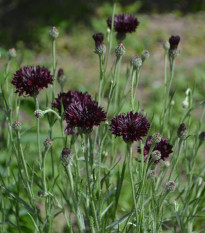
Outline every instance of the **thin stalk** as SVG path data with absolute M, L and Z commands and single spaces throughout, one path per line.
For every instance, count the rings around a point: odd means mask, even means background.
M 181 153 L 182 145 L 183 143 L 181 142 L 183 142 L 180 138 L 179 143 L 179 147 L 177 157 L 173 167 L 172 168 L 170 173 L 169 176 L 168 180 L 171 180 L 172 175 L 175 170 L 179 160 Z
M 109 62 L 111 52 L 112 48 L 113 33 L 114 31 L 114 17 L 116 9 L 116 0 L 114 0 L 113 8 L 112 13 L 112 20 L 110 33 L 110 37 L 109 46 L 107 58 L 106 64 L 106 68 L 104 69 L 107 69 L 107 66 Z
M 40 119 L 38 118 L 36 118 L 37 130 L 37 141 L 38 149 L 39 157 L 40 167 L 42 163 L 41 145 L 40 144 Z M 36 108 L 37 111 L 39 109 L 39 105 L 37 97 L 34 97 Z
M 102 93 L 104 82 L 104 71 L 105 73 L 104 68 L 104 55 L 102 54 L 100 55 L 99 55 L 100 71 L 100 78 L 99 82 L 98 97 L 98 102 L 100 106 L 101 102 L 101 98 L 103 98 L 103 91 Z
M 52 56 L 53 70 L 53 77 L 55 80 L 56 66 L 56 57 L 55 59 L 56 54 L 56 50 L 55 39 L 53 39 L 52 42 Z M 52 102 L 54 101 L 55 95 L 55 81 L 53 82 L 52 91 Z
M 118 81 L 119 72 L 121 60 L 121 58 L 117 58 L 115 63 L 114 74 L 113 83 L 111 83 L 111 85 L 108 99 L 107 113 L 109 109 L 109 108 L 113 98 L 114 93 L 117 93 L 116 89 L 116 88 Z M 116 104 L 118 93 L 117 95 L 117 97 L 115 94 L 115 102 Z
M 130 97 L 131 111 L 134 111 L 134 102 L 135 96 L 133 95 L 134 89 L 134 83 L 136 74 L 136 70 L 134 69 L 133 68 L 132 75 L 131 86 L 130 93 Z
M 119 59 L 118 65 L 117 63 L 117 68 L 115 76 L 115 86 L 116 84 L 115 89 L 115 100 L 114 102 L 115 106 L 114 104 L 115 108 L 114 107 L 115 111 L 119 108 L 118 104 L 119 90 L 119 76 L 121 63 L 122 57 Z
M 18 130 L 17 134 L 18 146 L 18 151 L 21 158 L 21 159 L 23 166 L 26 176 L 26 182 L 27 186 L 31 199 L 31 203 L 33 203 L 33 195 L 29 182 L 30 182 L 30 178 L 28 172 L 27 166 L 24 155 L 22 147 L 20 138 L 20 134 Z
M 132 166 L 133 162 L 132 153 L 132 144 L 127 144 L 128 150 L 128 164 L 130 179 L 131 184 L 132 194 L 134 205 L 134 207 L 136 218 L 138 218 L 137 209 L 137 204 L 135 195 L 136 191 L 135 193 L 135 187 L 133 177 L 133 173 Z

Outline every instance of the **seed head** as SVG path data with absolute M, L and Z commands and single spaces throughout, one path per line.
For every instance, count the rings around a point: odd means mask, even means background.
M 12 125 L 12 128 L 16 131 L 20 131 L 21 129 L 21 123 L 18 121 L 14 121 Z
M 34 114 L 36 117 L 37 118 L 42 118 L 44 115 L 44 111 L 43 111 L 39 109 L 35 110 Z
M 56 27 L 52 27 L 50 31 L 49 30 L 49 35 L 51 39 L 55 40 L 57 37 L 58 39 L 59 33 Z
M 53 142 L 50 138 L 46 138 L 44 141 L 44 144 L 45 148 L 50 148 L 51 147 Z
M 155 143 L 159 143 L 160 142 L 162 138 L 160 134 L 161 133 L 156 133 L 152 135 L 152 142 Z
M 118 58 L 122 57 L 125 53 L 125 48 L 123 44 L 121 43 L 116 47 L 115 52 L 117 58 Z
M 186 139 L 188 135 L 188 130 L 187 132 L 186 126 L 183 122 L 182 125 L 181 123 L 177 131 L 177 133 L 178 137 L 182 140 L 185 140 Z
M 15 48 L 11 48 L 13 49 L 9 49 L 8 54 L 9 59 L 17 57 L 16 56 L 16 52 Z
M 166 190 L 169 192 L 174 192 L 176 188 L 176 183 L 172 181 L 170 181 L 166 183 Z

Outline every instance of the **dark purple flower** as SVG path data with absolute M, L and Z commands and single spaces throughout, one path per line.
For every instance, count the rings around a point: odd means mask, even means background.
M 122 34 L 130 33 L 135 32 L 138 25 L 139 25 L 139 21 L 134 16 L 126 14 L 122 13 L 124 14 L 115 15 L 114 18 L 114 28 L 117 33 Z M 112 21 L 112 17 L 109 17 L 107 20 L 107 24 L 110 29 L 111 27 Z
M 92 36 L 95 42 L 95 46 L 97 47 L 105 42 L 103 42 L 104 38 L 104 34 L 102 33 L 97 33 Z
M 70 134 L 72 133 L 74 128 L 77 127 L 80 131 L 84 133 L 91 132 L 94 126 L 98 126 L 101 122 L 106 120 L 106 115 L 102 108 L 98 106 L 98 103 L 93 101 L 88 101 L 86 102 L 74 102 L 76 103 L 70 105 L 65 111 L 65 112 L 64 116 L 67 123 L 67 127 L 65 131 L 66 133 Z
M 34 96 L 38 94 L 41 89 L 49 87 L 48 86 L 48 84 L 52 84 L 54 79 L 50 72 L 47 68 L 38 66 L 26 66 L 28 67 L 24 67 L 19 70 L 16 71 L 16 74 L 13 75 L 12 83 L 16 88 L 16 93 L 19 93 L 19 97 L 20 96 L 24 94 L 27 96 Z
M 138 113 L 129 112 L 126 114 L 121 114 L 112 119 L 110 126 L 111 126 L 111 133 L 117 136 L 122 136 L 125 142 L 131 142 L 139 140 L 142 140 L 142 137 L 146 136 L 150 127 L 150 125 L 146 117 Z
M 178 36 L 171 36 L 169 39 L 170 46 L 170 50 L 176 50 L 180 41 L 180 36 L 176 35 Z
M 172 152 L 172 147 L 165 138 L 162 138 L 160 142 L 156 144 L 153 150 L 154 151 L 156 150 L 160 152 L 161 154 L 161 159 L 165 161 L 173 151 Z M 149 151 L 152 144 L 152 137 L 150 136 L 148 136 L 144 147 L 144 154 L 145 156 L 149 154 Z M 138 148 L 138 152 L 141 152 L 140 148 Z M 154 162 L 156 163 L 160 161 L 161 160 L 157 160 L 157 161 Z
M 64 110 L 71 104 L 77 102 L 82 102 L 91 101 L 91 96 L 86 92 L 84 93 L 76 91 L 69 91 L 66 93 L 60 93 L 56 99 L 55 97 L 55 102 L 52 103 L 52 107 L 57 108 L 60 116 L 62 113 L 62 105 Z

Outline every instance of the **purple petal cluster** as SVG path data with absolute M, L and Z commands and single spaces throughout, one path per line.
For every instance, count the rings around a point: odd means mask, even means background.
M 115 15 L 114 18 L 114 27 L 115 31 L 121 34 L 130 33 L 135 32 L 138 25 L 139 25 L 139 21 L 134 16 L 127 14 L 126 14 L 122 13 L 124 14 Z M 111 28 L 112 21 L 112 17 L 109 17 L 107 20 L 107 26 Z
M 38 66 L 29 66 L 21 68 L 15 72 L 17 73 L 13 75 L 12 83 L 16 88 L 16 93 L 19 93 L 19 97 L 20 96 L 24 94 L 27 96 L 36 96 L 39 92 L 41 90 L 48 87 L 48 84 L 52 84 L 54 79 L 50 72 L 47 68 Z
M 104 42 L 104 34 L 102 33 L 97 33 L 92 36 L 95 42 L 95 45 L 96 47 L 104 43 L 103 40 Z
M 60 93 L 56 99 L 55 97 L 55 102 L 52 103 L 52 107 L 56 108 L 58 111 L 60 116 L 61 114 L 62 116 L 62 111 L 68 108 L 72 103 L 79 102 L 84 102 L 91 101 L 91 96 L 86 92 L 84 93 L 76 91 L 69 91 L 66 93 Z M 63 105 L 63 110 L 62 108 Z
M 161 159 L 164 161 L 166 160 L 173 151 L 172 150 L 172 145 L 169 144 L 168 140 L 167 140 L 164 138 L 162 138 L 160 142 L 156 144 L 156 145 L 153 150 L 153 151 L 157 150 L 160 151 L 161 155 Z M 152 144 L 152 137 L 150 136 L 148 136 L 144 147 L 144 154 L 145 156 L 149 154 L 149 151 Z M 161 160 L 157 160 L 157 161 L 154 162 L 157 163 Z M 140 148 L 138 148 L 138 152 L 140 152 Z
M 122 136 L 124 140 L 126 143 L 131 142 L 137 141 L 138 140 L 142 140 L 142 137 L 146 136 L 150 127 L 150 125 L 146 117 L 138 113 L 129 112 L 126 114 L 121 114 L 112 119 L 111 123 L 110 125 L 112 134 L 116 135 L 117 136 Z
M 170 46 L 170 50 L 176 50 L 180 41 L 180 36 L 176 35 L 178 36 L 171 36 L 169 39 Z
M 102 108 L 98 106 L 98 103 L 93 101 L 86 101 L 82 102 L 76 102 L 70 105 L 69 106 L 65 111 L 65 112 L 64 116 L 67 123 L 67 127 L 65 131 L 65 133 L 69 134 L 73 134 L 73 130 L 76 126 L 82 133 L 87 133 L 91 132 L 94 126 L 99 126 L 101 122 L 105 121 L 106 119 L 106 115 Z

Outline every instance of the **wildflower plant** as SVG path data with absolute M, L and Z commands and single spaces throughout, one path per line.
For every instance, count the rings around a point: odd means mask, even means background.
M 90 232 L 94 233 L 129 232 L 149 232 L 158 233 L 167 229 L 173 232 L 187 232 L 200 231 L 203 226 L 198 227 L 196 223 L 197 219 L 204 216 L 204 180 L 205 166 L 201 163 L 196 169 L 197 159 L 205 139 L 205 134 L 203 126 L 205 109 L 205 101 L 196 102 L 192 88 L 187 89 L 185 102 L 184 115 L 179 117 L 177 125 L 171 124 L 172 98 L 171 92 L 172 82 L 175 77 L 175 64 L 179 55 L 178 44 L 183 43 L 178 36 L 172 36 L 163 44 L 164 54 L 164 91 L 161 98 L 158 102 L 162 109 L 159 119 L 159 125 L 155 125 L 154 116 L 147 114 L 142 110 L 148 108 L 136 99 L 136 95 L 143 68 L 151 54 L 146 50 L 141 51 L 140 55 L 134 55 L 130 60 L 126 74 L 121 69 L 126 50 L 122 40 L 126 40 L 125 33 L 134 33 L 140 23 L 135 16 L 124 14 L 115 15 L 116 1 L 111 15 L 107 21 L 110 32 L 108 42 L 102 32 L 93 34 L 95 56 L 99 58 L 99 83 L 97 93 L 80 92 L 79 90 L 70 90 L 68 84 L 69 78 L 62 68 L 56 69 L 62 65 L 56 63 L 56 44 L 60 35 L 56 27 L 52 27 L 48 34 L 51 40 L 51 55 L 52 61 L 51 70 L 40 64 L 30 66 L 18 67 L 12 76 L 9 71 L 13 61 L 18 55 L 14 49 L 9 50 L 6 67 L 0 89 L 1 104 L 3 119 L 2 139 L 4 142 L 3 149 L 9 153 L 0 170 L 1 183 L 0 190 L 1 201 L 0 226 L 2 232 L 59 232 L 60 225 L 65 225 L 66 232 L 81 233 Z M 32 97 L 31 103 L 35 105 L 34 114 L 28 118 L 30 126 L 28 129 L 25 122 L 25 106 L 20 103 Z M 193 124 L 192 111 L 202 107 L 202 112 L 199 122 Z M 32 140 L 33 152 L 25 141 L 30 132 L 34 133 L 36 140 Z M 119 81 L 120 73 L 127 77 L 127 83 L 124 87 Z M 114 32 L 117 32 L 118 45 L 113 43 Z M 109 70 L 112 55 L 114 63 Z M 125 113 L 124 105 L 130 110 Z

